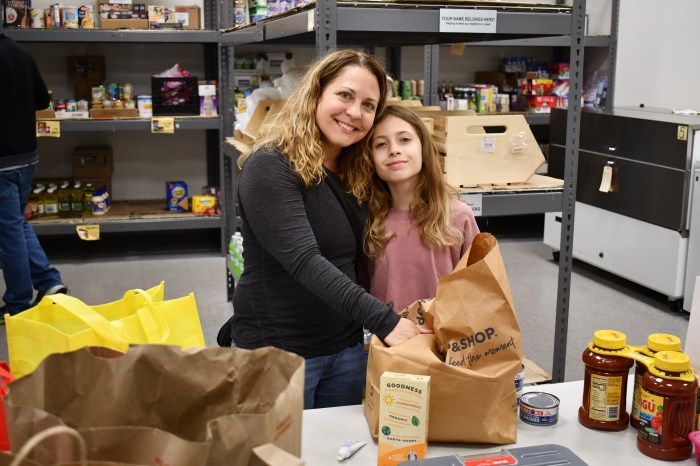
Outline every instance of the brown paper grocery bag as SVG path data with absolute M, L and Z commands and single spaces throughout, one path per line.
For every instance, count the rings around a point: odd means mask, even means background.
M 123 355 L 112 351 L 108 358 L 101 354 L 105 349 L 84 348 L 73 352 L 48 356 L 38 367 L 36 371 L 12 385 L 5 399 L 10 440 L 13 447 L 20 446 L 37 432 L 50 426 L 65 424 L 76 428 L 85 438 L 90 448 L 89 459 L 146 464 L 167 464 L 171 466 L 223 465 L 248 466 L 252 447 L 270 442 L 299 457 L 301 448 L 301 422 L 303 405 L 304 359 L 298 356 L 272 347 L 252 351 L 227 348 L 199 348 L 182 351 L 179 347 L 160 345 L 136 345 Z M 41 463 L 56 462 L 55 449 L 48 444 L 37 447 L 30 458 Z
M 405 312 L 405 316 L 434 330 L 434 335 L 420 335 L 398 346 L 388 347 L 375 336 L 372 340 L 369 354 L 364 412 L 373 435 L 377 437 L 380 402 L 379 393 L 381 373 L 388 371 L 431 376 L 431 386 L 428 437 L 429 441 L 491 443 L 502 444 L 515 443 L 517 436 L 517 408 L 514 379 L 521 366 L 521 338 L 503 262 L 495 239 L 490 234 L 480 234 L 475 238 L 470 250 L 451 274 L 440 280 L 436 298 L 414 303 Z
M 488 233 L 480 233 L 475 238 L 470 249 L 464 255 L 452 273 L 439 280 L 436 296 L 432 305 L 424 312 L 433 316 L 433 326 L 440 351 L 446 355 L 446 364 L 464 367 L 487 374 L 501 373 L 501 365 L 518 368 L 513 374 L 517 374 L 522 360 L 521 347 L 521 336 L 505 268 L 496 239 Z
M 304 461 L 297 457 L 281 449 L 273 444 L 266 444 L 253 448 L 253 455 L 250 466 L 304 466 Z

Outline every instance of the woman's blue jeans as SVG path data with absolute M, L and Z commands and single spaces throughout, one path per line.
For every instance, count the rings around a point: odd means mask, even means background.
M 329 407 L 360 404 L 362 400 L 362 392 L 365 384 L 366 368 L 366 355 L 362 343 L 358 344 L 335 354 L 306 359 L 304 398 L 304 409 L 324 408 Z
M 50 265 L 33 229 L 22 217 L 29 198 L 35 165 L 29 166 L 7 171 L 0 171 L 0 262 L 6 287 L 3 299 L 6 304 L 6 312 L 16 314 L 30 307 L 33 296 L 33 289 L 44 290 L 62 283 L 59 272 Z

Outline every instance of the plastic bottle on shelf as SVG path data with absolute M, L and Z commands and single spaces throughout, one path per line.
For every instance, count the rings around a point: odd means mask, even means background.
M 68 181 L 64 181 L 58 189 L 57 193 L 58 201 L 58 216 L 64 218 L 70 217 L 72 214 L 72 210 L 71 195 L 70 184 Z
M 86 183 L 86 184 L 83 190 L 84 208 L 85 211 L 92 212 L 92 197 L 95 191 L 95 189 L 91 183 Z
M 58 216 L 58 205 L 57 186 L 54 184 L 50 184 L 44 197 L 44 217 L 54 217 Z
M 681 351 L 681 342 L 680 338 L 669 334 L 656 333 L 648 336 L 647 345 L 643 347 L 638 348 L 638 352 L 648 357 L 653 358 L 658 351 Z M 637 360 L 635 368 L 635 373 L 633 397 L 632 406 L 630 414 L 630 423 L 635 429 L 639 429 L 639 406 L 642 382 L 642 378 L 648 369 L 644 362 Z
M 84 193 L 82 187 L 81 181 L 75 181 L 71 190 L 71 208 L 73 216 L 81 216 L 84 209 Z
M 23 216 L 25 220 L 29 220 L 38 216 L 37 211 L 38 213 L 38 194 L 35 189 L 30 192 L 29 196 L 24 212 Z
M 95 190 L 91 199 L 92 213 L 94 215 L 103 215 L 109 211 L 110 205 L 110 197 L 109 193 L 106 188 L 99 188 Z
M 45 217 L 45 186 L 42 184 L 40 184 L 35 187 L 34 192 L 37 198 L 37 206 L 36 217 Z
M 618 431 L 626 429 L 629 423 L 629 416 L 626 410 L 626 390 L 628 373 L 634 362 L 628 357 L 630 353 L 625 334 L 612 330 L 599 330 L 594 333 L 593 340 L 583 353 L 582 358 L 585 366 L 583 399 L 578 415 L 579 422 L 586 427 L 597 430 Z
M 642 453 L 653 458 L 668 461 L 679 461 L 689 458 L 692 452 L 692 444 L 688 437 L 694 426 L 695 406 L 698 384 L 690 366 L 690 358 L 681 352 L 671 351 L 658 351 L 648 368 L 648 372 L 643 376 L 640 400 L 639 423 L 637 446 Z

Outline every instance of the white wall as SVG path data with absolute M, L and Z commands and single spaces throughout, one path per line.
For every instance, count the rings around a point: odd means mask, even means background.
M 686 108 L 700 110 L 700 91 L 697 86 L 700 73 L 700 29 L 697 24 L 700 17 L 700 2 L 696 0 L 672 0 L 663 2 L 652 0 L 621 0 L 617 63 L 616 67 L 615 106 L 636 106 L 643 102 L 647 107 Z

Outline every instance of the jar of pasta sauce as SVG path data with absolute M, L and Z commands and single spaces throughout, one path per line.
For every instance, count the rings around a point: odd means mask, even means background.
M 669 334 L 656 333 L 648 336 L 647 345 L 643 347 L 639 347 L 637 351 L 643 355 L 652 359 L 658 351 L 681 351 L 681 342 L 680 338 Z M 633 396 L 632 406 L 630 414 L 630 423 L 636 430 L 639 426 L 639 405 L 643 375 L 647 372 L 647 365 L 638 359 L 635 366 L 635 374 Z
M 678 461 L 690 458 L 692 451 L 692 443 L 688 437 L 691 432 L 695 421 L 695 407 L 698 385 L 690 366 L 690 358 L 681 352 L 671 351 L 661 351 L 656 353 L 653 362 L 648 367 L 648 372 L 643 376 L 641 389 L 637 446 L 642 453 L 653 458 L 669 461 Z
M 599 330 L 594 333 L 593 340 L 583 353 L 582 358 L 585 365 L 583 400 L 578 415 L 579 422 L 586 427 L 597 430 L 620 431 L 627 428 L 629 421 L 629 415 L 626 410 L 626 394 L 628 373 L 634 362 L 629 356 L 630 352 L 626 342 L 626 335 L 620 332 L 612 330 Z

